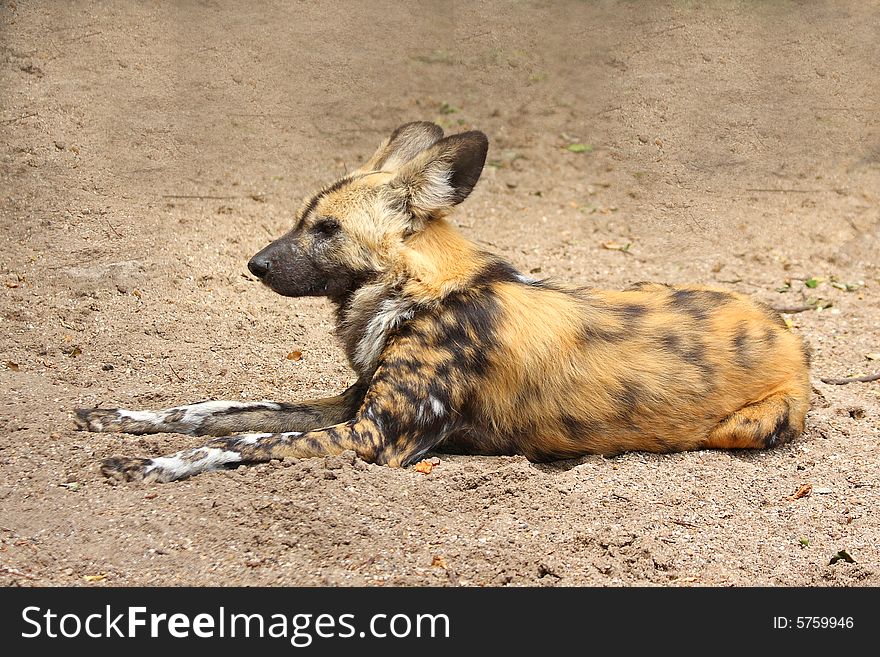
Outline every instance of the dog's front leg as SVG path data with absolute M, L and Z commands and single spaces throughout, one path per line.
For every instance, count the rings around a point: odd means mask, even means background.
M 226 436 L 242 432 L 274 433 L 298 431 L 303 432 L 344 422 L 353 418 L 364 399 L 366 385 L 358 382 L 338 396 L 296 403 L 226 401 L 214 400 L 159 410 L 141 410 L 89 408 L 76 409 L 76 425 L 81 430 L 138 434 L 163 433 L 178 433 L 200 436 Z
M 406 466 L 440 443 L 454 427 L 437 399 L 428 399 L 422 406 L 415 408 L 407 407 L 393 400 L 374 397 L 366 402 L 356 419 L 322 429 L 306 432 L 257 433 L 216 438 L 201 447 L 158 458 L 137 458 L 115 457 L 103 460 L 102 471 L 106 476 L 125 480 L 167 482 L 241 463 L 255 463 L 292 457 L 303 458 L 338 454 L 351 449 L 366 461 L 393 466 Z

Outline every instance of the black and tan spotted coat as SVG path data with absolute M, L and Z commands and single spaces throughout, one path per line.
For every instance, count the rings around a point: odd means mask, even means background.
M 353 449 L 365 461 L 404 467 L 433 449 L 475 454 L 522 454 L 535 461 L 637 450 L 664 452 L 710 448 L 765 448 L 791 440 L 803 431 L 810 392 L 807 351 L 773 310 L 742 295 L 703 287 L 641 283 L 625 291 L 606 291 L 526 278 L 498 256 L 485 252 L 459 234 L 444 217 L 472 192 L 484 165 L 488 140 L 478 131 L 443 137 L 439 126 L 415 122 L 399 127 L 364 166 L 313 196 L 303 206 L 291 231 L 256 254 L 248 266 L 269 288 L 284 296 L 328 296 L 335 304 L 338 333 L 358 381 L 334 398 L 296 403 L 212 401 L 156 411 L 78 409 L 78 423 L 83 429 L 137 433 L 172 432 L 219 436 L 201 447 L 160 458 L 107 458 L 102 469 L 110 477 L 167 481 L 242 462 L 327 455 Z

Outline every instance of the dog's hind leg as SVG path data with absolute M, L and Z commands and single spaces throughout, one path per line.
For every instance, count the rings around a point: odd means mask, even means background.
M 700 447 L 705 448 L 734 449 L 763 449 L 786 443 L 801 434 L 804 429 L 804 418 L 808 408 L 809 387 L 803 390 L 794 389 L 782 390 L 758 402 L 748 405 L 726 418 L 715 427 Z
M 344 422 L 354 417 L 363 400 L 366 386 L 356 383 L 338 396 L 298 403 L 223 401 L 208 401 L 159 410 L 139 410 L 91 408 L 80 408 L 75 411 L 77 428 L 89 431 L 144 434 L 169 432 L 200 436 L 223 436 L 247 432 L 268 433 L 303 432 Z

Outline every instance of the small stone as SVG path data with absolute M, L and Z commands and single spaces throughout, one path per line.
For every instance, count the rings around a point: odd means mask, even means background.
M 650 140 L 649 139 L 648 135 L 644 134 L 639 134 L 638 136 L 638 140 L 642 143 L 646 143 Z
M 102 365 L 101 369 L 104 371 L 110 371 L 114 369 L 114 365 L 107 363 Z
M 66 148 L 66 143 L 63 141 L 58 140 L 54 141 L 54 146 L 59 150 L 65 150 Z
M 833 492 L 832 488 L 828 487 L 819 487 L 813 489 L 813 492 L 819 494 L 829 494 Z

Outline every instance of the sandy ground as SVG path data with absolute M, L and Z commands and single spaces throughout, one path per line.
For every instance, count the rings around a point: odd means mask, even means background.
M 410 9 L 391 3 L 243 3 L 17 2 L 0 2 L 0 226 L 0 327 L 0 585 L 880 585 L 880 485 L 878 481 L 880 382 L 830 386 L 818 379 L 877 372 L 880 311 L 880 8 L 869 2 L 623 2 L 424 3 Z M 336 393 L 352 381 L 323 300 L 286 300 L 261 287 L 244 269 L 249 256 L 286 229 L 301 198 L 359 163 L 398 123 L 435 119 L 449 131 L 480 128 L 491 138 L 489 164 L 475 192 L 455 217 L 463 232 L 528 272 L 613 289 L 642 280 L 715 284 L 781 306 L 832 305 L 788 316 L 814 348 L 814 397 L 806 434 L 791 445 L 761 453 L 630 454 L 543 465 L 516 458 L 445 456 L 430 474 L 384 468 L 341 457 L 241 468 L 166 485 L 114 485 L 99 474 L 96 462 L 109 455 L 155 456 L 199 441 L 175 434 L 146 437 L 75 432 L 74 406 L 165 407 L 209 398 L 293 400 Z M 842 549 L 855 561 L 828 562 Z M 787 500 L 805 484 L 812 494 Z

